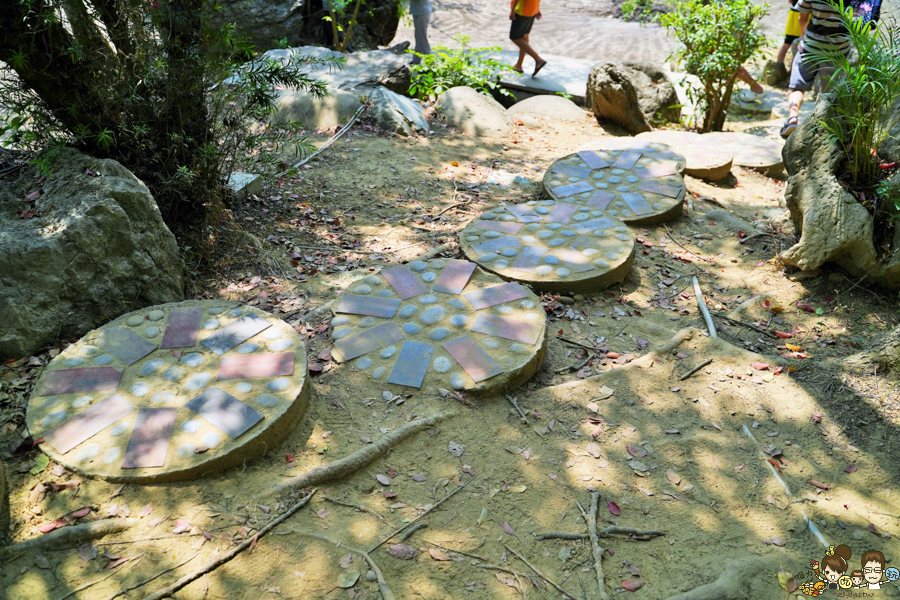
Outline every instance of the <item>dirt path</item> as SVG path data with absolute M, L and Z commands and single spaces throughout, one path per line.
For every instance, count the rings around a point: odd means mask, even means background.
M 297 327 L 308 340 L 310 361 L 321 366 L 308 416 L 288 441 L 258 461 L 200 480 L 146 487 L 82 480 L 52 465 L 31 475 L 36 453 L 10 458 L 14 539 L 38 536 L 40 527 L 86 507 L 92 516 L 138 516 L 141 525 L 87 546 L 22 557 L 0 566 L 0 587 L 9 599 L 60 598 L 87 583 L 106 577 L 122 558 L 135 559 L 76 597 L 102 599 L 197 554 L 197 558 L 127 597 L 142 597 L 233 547 L 294 503 L 261 494 L 276 482 L 347 455 L 415 418 L 453 409 L 457 416 L 405 442 L 370 466 L 320 490 L 310 505 L 234 561 L 184 588 L 178 598 L 379 598 L 378 583 L 365 581 L 366 564 L 350 551 L 292 531 L 309 531 L 365 550 L 474 477 L 474 482 L 424 519 L 429 524 L 406 540 L 413 558 L 400 559 L 386 552 L 399 538 L 372 553 L 397 599 L 546 599 L 561 597 L 504 546 L 514 549 L 575 597 L 598 597 L 589 541 L 539 541 L 532 535 L 552 531 L 585 532 L 576 502 L 588 507 L 591 490 L 601 491 L 600 525 L 667 531 L 654 539 L 604 538 L 607 592 L 641 586 L 627 597 L 658 600 L 715 580 L 730 562 L 760 556 L 767 566 L 745 579 L 734 597 L 787 599 L 776 578 L 779 571 L 797 574 L 826 551 L 803 519 L 810 517 L 829 544 L 849 544 L 855 569 L 864 550 L 879 549 L 897 566 L 900 405 L 896 381 L 875 373 L 847 373 L 838 361 L 897 325 L 896 300 L 832 271 L 799 280 L 785 273 L 774 254 L 795 240 L 781 197 L 785 182 L 738 168 L 716 187 L 688 177 L 690 205 L 675 222 L 639 229 L 636 262 L 626 282 L 569 304 L 545 296 L 551 331 L 544 368 L 512 395 L 529 416 L 525 424 L 504 397 L 461 402 L 432 388 L 388 401 L 368 377 L 328 360 L 327 317 Z M 495 203 L 533 198 L 549 162 L 608 132 L 589 120 L 579 123 L 545 120 L 539 129 L 518 125 L 510 138 L 491 142 L 464 137 L 437 125 L 433 136 L 405 139 L 358 126 L 293 179 L 285 179 L 236 209 L 233 223 L 219 232 L 215 267 L 198 273 L 194 295 L 243 300 L 282 317 L 322 305 L 354 279 L 447 242 L 477 213 Z M 697 274 L 711 308 L 759 329 L 719 319 L 721 341 L 707 338 L 688 280 Z M 47 354 L 3 367 L 4 393 L 22 394 Z M 510 188 L 488 182 L 500 170 L 533 182 Z M 695 328 L 691 338 L 667 352 L 655 350 L 685 328 Z M 4 414 L 6 443 L 18 439 L 17 414 Z M 769 131 L 776 122 L 735 122 L 729 127 Z M 337 585 L 355 569 L 361 580 L 347 591 Z M 679 377 L 708 358 L 714 361 L 684 381 Z M 327 501 L 325 496 L 365 507 L 370 513 Z M 584 349 L 561 338 L 598 348 L 590 362 Z M 757 330 L 786 332 L 789 338 L 767 336 Z M 893 584 L 877 594 L 899 597 Z M 751 232 L 772 233 L 740 243 Z

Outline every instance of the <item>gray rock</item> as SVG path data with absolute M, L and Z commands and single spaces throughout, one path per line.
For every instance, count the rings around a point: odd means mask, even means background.
M 8 488 L 6 472 L 6 468 L 3 462 L 0 462 L 0 547 L 8 542 L 9 513 Z
M 536 95 L 518 102 L 508 109 L 509 114 L 517 116 L 525 114 L 544 116 L 562 120 L 581 121 L 587 117 L 588 113 L 569 99 L 560 96 L 546 95 Z
M 276 100 L 276 111 L 271 118 L 271 122 L 301 122 L 304 128 L 311 129 L 320 128 L 325 129 L 342 125 L 351 119 L 361 105 L 360 99 L 353 93 L 337 89 L 331 89 L 327 97 L 317 98 L 306 92 L 282 91 Z
M 672 108 L 679 104 L 675 90 L 662 68 L 651 65 L 634 63 L 630 64 L 600 63 L 593 67 L 588 80 L 585 106 L 593 111 L 598 120 L 605 120 L 617 123 L 633 134 L 651 130 L 654 121 L 677 121 L 681 113 L 680 108 Z
M 384 129 L 397 132 L 406 135 L 411 135 L 416 131 L 427 132 L 429 128 L 428 122 L 420 105 L 413 100 L 395 93 L 380 85 L 368 97 L 371 106 L 369 110 L 371 115 L 378 126 Z
M 21 208 L 25 186 L 32 178 L 24 176 L 12 185 L 0 186 L 0 324 L 0 359 L 25 357 L 60 337 L 69 339 L 80 336 L 110 319 L 145 306 L 181 300 L 183 296 L 183 268 L 175 238 L 165 225 L 153 197 L 143 183 L 116 161 L 94 159 L 71 149 L 65 149 L 42 187 L 43 193 L 34 205 L 41 218 L 19 219 L 14 211 Z M 87 168 L 100 177 L 85 175 Z
M 511 132 L 511 120 L 505 109 L 494 99 L 478 92 L 472 88 L 464 86 L 458 86 L 445 91 L 438 99 L 435 106 L 444 116 L 448 124 L 459 129 L 467 135 L 487 137 L 504 137 Z
M 339 69 L 332 69 L 327 66 L 308 66 L 300 70 L 326 83 L 330 89 L 354 90 L 358 88 L 374 88 L 383 86 L 396 93 L 407 94 L 410 85 L 411 73 L 409 67 L 411 58 L 407 55 L 399 55 L 388 50 L 378 50 L 345 54 L 314 46 L 303 46 L 287 49 L 271 50 L 263 54 L 262 58 L 276 60 L 282 63 L 294 57 L 328 58 L 343 57 L 347 62 Z
M 873 241 L 873 220 L 866 208 L 841 186 L 834 174 L 843 160 L 842 153 L 823 128 L 816 123 L 827 116 L 830 109 L 830 99 L 826 96 L 820 98 L 812 118 L 806 119 L 788 140 L 782 153 L 789 178 L 785 193 L 785 199 L 794 224 L 801 236 L 799 242 L 780 255 L 784 263 L 809 272 L 832 260 L 855 278 L 867 275 L 867 280 L 894 289 L 900 288 L 900 232 L 895 232 L 890 256 L 881 259 Z M 900 187 L 900 181 L 893 180 L 893 185 Z

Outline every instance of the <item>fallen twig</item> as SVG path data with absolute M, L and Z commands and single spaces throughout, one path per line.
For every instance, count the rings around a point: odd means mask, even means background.
M 401 535 L 400 540 L 403 541 L 407 540 L 410 537 L 417 531 L 420 529 L 427 528 L 429 524 L 421 522 L 413 526 L 406 529 L 406 531 Z
M 578 346 L 596 352 L 605 352 L 601 349 L 593 346 L 590 346 L 584 343 L 580 342 L 561 336 L 556 339 L 569 344 Z
M 431 507 L 409 523 L 397 530 L 369 549 L 367 552 L 371 553 L 396 535 L 398 535 L 415 524 L 431 512 L 439 507 L 474 480 L 473 478 L 467 481 L 452 492 L 443 498 Z
M 744 244 L 754 239 L 765 236 L 769 236 L 776 239 L 778 238 L 774 234 L 766 232 L 761 233 L 757 233 L 746 237 L 738 241 L 740 244 Z
M 436 217 L 442 215 L 452 209 L 458 207 L 465 206 L 470 203 L 468 202 L 463 202 L 459 203 L 456 203 L 449 206 L 437 213 Z
M 505 544 L 503 545 L 509 552 L 513 554 L 523 562 L 539 576 L 567 598 L 571 600 L 578 600 L 574 595 L 568 592 L 544 574 L 527 560 L 525 557 Z
M 302 535 L 323 541 L 331 543 L 339 547 L 342 547 L 352 552 L 362 555 L 376 576 L 380 591 L 384 600 L 397 600 L 387 583 L 380 568 L 368 552 L 354 547 L 347 544 L 320 534 L 296 529 L 292 529 L 289 531 Z
M 688 249 L 675 239 L 675 238 L 668 229 L 666 225 L 663 224 L 666 231 L 670 239 L 677 245 L 683 249 L 696 257 L 701 260 L 706 260 L 699 255 Z
M 588 533 L 590 537 L 599 592 L 599 596 L 601 600 L 608 600 L 609 597 L 605 589 L 604 574 L 602 568 L 602 557 L 605 550 L 599 544 L 599 538 L 597 534 L 597 525 L 596 516 L 598 511 L 600 492 L 592 492 L 590 514 L 586 513 L 580 503 L 577 503 L 579 509 L 586 522 L 588 529 Z
M 126 561 L 121 564 L 110 572 L 108 575 L 83 585 L 71 591 L 65 595 L 56 600 L 66 600 L 80 592 L 106 580 L 110 578 L 125 566 L 128 562 Z
M 453 415 L 453 413 L 443 413 L 414 421 L 403 426 L 376 441 L 345 457 L 327 465 L 315 468 L 300 475 L 288 479 L 271 488 L 266 494 L 273 494 L 285 491 L 292 488 L 303 488 L 342 478 L 366 466 L 387 452 L 392 447 L 407 438 Z
M 145 597 L 144 600 L 160 600 L 171 595 L 203 575 L 212 571 L 231 560 L 244 550 L 256 543 L 270 531 L 295 513 L 309 502 L 317 490 L 313 489 L 309 494 L 290 508 L 286 512 L 251 536 L 246 539 L 240 544 L 228 552 L 177 580 L 165 588 Z
M 53 531 L 0 549 L 0 559 L 6 561 L 25 553 L 31 553 L 53 547 L 78 543 L 99 538 L 123 531 L 137 524 L 141 521 L 135 518 L 121 519 L 108 519 L 61 528 Z
M 510 395 L 505 395 L 505 397 L 512 406 L 513 406 L 520 416 L 521 422 L 527 425 L 527 417 L 526 415 L 519 406 L 515 398 Z
M 699 309 L 702 314 L 707 326 L 711 338 L 717 339 L 717 335 L 714 323 L 703 298 L 703 293 L 698 280 L 696 276 L 692 276 L 692 283 Z
M 392 523 L 376 511 L 370 508 L 347 501 L 341 500 L 328 496 L 323 495 L 322 498 L 327 501 L 339 505 L 356 509 L 357 510 L 371 514 L 392 527 L 395 527 Z
M 151 577 L 141 581 L 127 588 L 121 590 L 110 596 L 107 600 L 112 600 L 133 590 L 143 586 L 153 581 L 163 575 L 183 566 L 194 559 L 202 551 L 199 550 L 188 558 L 180 563 L 174 566 L 159 572 Z
M 601 530 L 597 530 L 598 537 L 607 537 L 614 534 L 619 534 L 632 535 L 639 538 L 645 537 L 649 538 L 667 535 L 666 532 L 658 530 L 641 530 L 628 527 L 610 526 Z M 551 539 L 574 540 L 589 539 L 589 534 L 583 533 L 549 532 L 535 536 L 535 539 L 539 541 Z
M 736 325 L 742 326 L 758 332 L 771 338 L 777 338 L 776 335 L 767 330 L 757 326 L 737 319 L 718 312 L 711 313 L 717 317 L 718 317 L 726 320 Z
M 365 109 L 367 105 L 363 104 L 359 108 L 350 120 L 327 141 L 313 153 L 297 163 L 290 168 L 276 175 L 276 178 L 281 177 L 288 173 L 291 169 L 296 169 L 308 162 L 328 148 L 352 126 Z
M 590 361 L 593 358 L 589 356 L 582 361 L 576 364 L 570 365 L 554 370 L 554 373 L 559 374 L 565 373 L 571 370 L 577 371 L 587 365 Z
M 680 377 L 680 380 L 685 380 L 700 370 L 704 367 L 712 363 L 714 359 L 709 358 L 696 366 Z

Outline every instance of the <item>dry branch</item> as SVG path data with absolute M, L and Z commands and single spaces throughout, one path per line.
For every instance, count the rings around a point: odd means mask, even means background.
M 609 526 L 601 530 L 597 530 L 598 537 L 607 537 L 616 534 L 632 535 L 638 538 L 649 538 L 667 535 L 666 532 L 658 530 L 641 530 L 629 527 Z M 553 532 L 549 532 L 535 536 L 538 541 L 551 539 L 574 540 L 588 539 L 590 534 L 581 533 Z
M 746 581 L 762 573 L 773 574 L 777 572 L 779 566 L 761 557 L 754 557 L 740 560 L 729 565 L 723 574 L 713 582 L 670 597 L 664 600 L 721 600 L 726 598 L 730 600 L 748 600 L 752 597 L 753 591 Z
M 705 303 L 702 290 L 696 275 L 692 277 L 692 283 L 697 303 L 700 311 L 705 321 L 711 338 L 717 339 L 716 328 L 709 311 Z
M 608 600 L 609 597 L 605 589 L 604 574 L 602 568 L 602 558 L 604 550 L 599 544 L 599 538 L 597 534 L 597 525 L 596 516 L 598 511 L 600 492 L 592 492 L 590 513 L 587 515 L 579 503 L 578 506 L 588 527 L 588 533 L 590 537 L 599 592 L 599 598 L 602 600 Z
M 123 531 L 139 523 L 139 519 L 133 518 L 126 519 L 108 519 L 61 528 L 46 534 L 23 541 L 0 549 L 0 559 L 5 560 L 10 559 L 25 553 L 31 553 L 49 548 L 57 547 L 65 545 L 79 545 L 85 541 L 99 538 Z
M 680 377 L 682 381 L 687 379 L 700 370 L 713 362 L 713 358 L 709 358 L 699 364 Z
M 254 535 L 246 539 L 240 544 L 228 552 L 179 579 L 165 588 L 145 597 L 144 600 L 160 600 L 171 595 L 203 575 L 208 573 L 231 560 L 244 550 L 254 544 L 269 532 L 287 519 L 308 503 L 317 490 L 313 489 L 308 495 L 294 505 L 283 514 L 260 530 Z
M 453 413 L 443 413 L 414 421 L 397 429 L 389 434 L 353 453 L 348 456 L 324 466 L 315 468 L 300 475 L 287 479 L 268 491 L 264 495 L 279 493 L 290 489 L 310 487 L 342 478 L 366 466 L 379 457 L 385 454 L 394 446 L 406 438 L 415 434 L 453 415 Z
M 327 501 L 338 505 L 353 508 L 359 511 L 371 514 L 391 527 L 395 526 L 390 521 L 373 509 L 351 502 L 337 499 L 332 497 L 323 495 L 322 498 Z
M 509 552 L 513 554 L 523 562 L 530 568 L 540 577 L 543 579 L 558 591 L 565 597 L 571 600 L 578 600 L 574 595 L 568 592 L 558 584 L 551 580 L 532 564 L 522 555 L 511 548 L 508 545 L 504 544 L 504 546 Z

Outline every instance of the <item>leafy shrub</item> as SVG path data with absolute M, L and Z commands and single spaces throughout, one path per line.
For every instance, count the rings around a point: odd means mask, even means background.
M 502 48 L 496 47 L 469 49 L 470 37 L 458 34 L 453 39 L 462 47 L 458 49 L 443 47 L 434 47 L 431 54 L 420 54 L 410 50 L 409 52 L 421 58 L 422 63 L 411 66 L 412 80 L 409 93 L 413 96 L 421 98 L 437 97 L 448 89 L 458 86 L 468 86 L 490 96 L 492 89 L 506 96 L 512 95 L 498 84 L 500 73 L 512 68 L 488 56 L 487 52 L 499 52 Z
M 868 22 L 853 18 L 852 11 L 839 0 L 828 0 L 843 14 L 843 21 L 858 57 L 848 56 L 836 51 L 810 53 L 814 62 L 831 61 L 837 69 L 827 90 L 833 97 L 830 115 L 819 122 L 826 129 L 848 158 L 849 184 L 856 189 L 870 189 L 877 184 L 882 174 L 877 151 L 894 127 L 900 123 L 900 111 L 894 110 L 900 98 L 900 34 L 895 27 L 871 27 Z
M 660 15 L 659 21 L 681 44 L 669 58 L 680 61 L 687 72 L 696 75 L 700 82 L 700 86 L 689 85 L 686 91 L 690 100 L 704 113 L 703 131 L 722 131 L 738 72 L 742 65 L 767 46 L 766 38 L 759 28 L 760 20 L 767 13 L 768 5 L 755 6 L 751 0 L 674 0 L 670 12 Z
M 644 23 L 656 20 L 658 18 L 653 13 L 654 4 L 653 0 L 625 0 L 620 6 L 623 18 L 628 21 L 636 21 Z
M 282 63 L 252 59 L 254 47 L 234 34 L 234 26 L 208 27 L 202 0 L 169 0 L 165 3 L 141 0 L 80 0 L 22 0 L 4 4 L 9 10 L 0 11 L 0 59 L 12 69 L 0 71 L 0 135 L 14 148 L 35 152 L 68 144 L 96 157 L 117 159 L 149 187 L 168 225 L 176 231 L 193 228 L 203 231 L 204 220 L 222 218 L 222 200 L 228 195 L 226 185 L 232 170 L 274 159 L 278 145 L 289 144 L 301 151 L 304 145 L 297 135 L 299 123 L 272 128 L 263 123 L 273 111 L 277 87 L 291 87 L 323 96 L 325 88 L 302 73 L 302 57 Z M 45 156 L 40 163 L 45 169 L 50 165 Z

